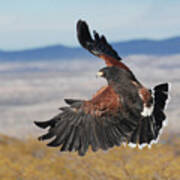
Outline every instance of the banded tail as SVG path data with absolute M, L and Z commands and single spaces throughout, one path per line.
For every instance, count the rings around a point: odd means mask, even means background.
M 141 119 L 138 126 L 132 135 L 128 145 L 131 147 L 136 147 L 137 144 L 140 149 L 146 146 L 151 147 L 151 145 L 158 142 L 160 134 L 161 134 L 163 129 L 167 124 L 166 116 L 164 112 L 164 111 L 167 107 L 167 105 L 169 101 L 170 95 L 169 97 L 169 92 L 171 87 L 169 83 L 166 83 L 155 86 L 152 90 L 152 96 L 154 97 L 153 108 L 151 115 L 144 117 Z

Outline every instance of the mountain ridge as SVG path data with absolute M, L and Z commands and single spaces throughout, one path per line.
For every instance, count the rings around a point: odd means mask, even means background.
M 74 59 L 93 58 L 93 56 L 87 51 L 80 47 L 70 47 L 59 44 L 60 45 L 54 45 L 36 48 L 26 49 L 25 50 L 7 51 L 0 50 L 0 61 L 16 61 L 23 60 L 27 61 L 36 60 L 43 60 L 64 59 Z M 160 56 L 167 55 L 180 54 L 180 36 L 178 37 L 174 37 L 160 40 L 142 39 L 131 40 L 127 41 L 117 42 L 111 43 L 114 49 L 118 52 L 120 56 L 137 55 L 156 55 Z

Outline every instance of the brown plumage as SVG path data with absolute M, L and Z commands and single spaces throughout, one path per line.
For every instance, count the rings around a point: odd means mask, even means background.
M 61 146 L 61 151 L 78 151 L 79 155 L 84 155 L 90 145 L 93 151 L 100 149 L 106 150 L 114 146 L 118 146 L 123 143 L 127 143 L 133 147 L 137 145 L 141 148 L 145 145 L 150 145 L 158 139 L 161 128 L 162 129 L 165 119 L 164 109 L 168 96 L 169 87 L 167 83 L 156 86 L 152 91 L 144 87 L 136 78 L 130 69 L 125 64 L 121 62 L 121 58 L 108 42 L 104 36 L 99 36 L 99 34 L 94 31 L 94 39 L 91 37 L 88 26 L 84 21 L 79 20 L 77 24 L 77 36 L 79 41 L 82 46 L 93 54 L 103 59 L 107 66 L 98 72 L 99 75 L 107 80 L 107 86 L 103 87 L 95 94 L 91 100 L 83 100 L 65 99 L 65 101 L 69 106 L 59 108 L 61 111 L 58 115 L 47 121 L 39 122 L 34 123 L 41 128 L 45 128 L 49 127 L 48 132 L 40 137 L 39 140 L 45 140 L 53 138 L 53 140 L 47 146 Z
M 93 115 L 93 114 L 101 116 L 102 114 L 107 112 L 116 113 L 117 110 L 121 107 L 121 103 L 119 97 L 119 95 L 115 92 L 111 86 L 107 86 L 102 89 L 99 90 L 91 100 L 87 101 L 85 101 L 84 106 L 83 108 L 86 113 L 89 113 Z

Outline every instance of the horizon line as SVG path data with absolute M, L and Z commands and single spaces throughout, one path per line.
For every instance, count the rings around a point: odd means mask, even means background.
M 61 46 L 65 48 L 73 48 L 71 49 L 77 48 L 81 48 L 81 45 L 74 46 L 72 45 L 67 45 L 60 43 L 53 43 L 55 44 L 50 44 L 38 46 L 33 46 L 28 48 L 14 49 L 8 49 L 10 50 L 6 49 L 0 48 L 0 52 L 16 52 L 25 51 L 38 49 L 51 48 L 49 47 Z M 178 36 L 173 36 L 165 38 L 155 39 L 157 38 L 137 38 L 125 40 L 110 41 L 110 43 L 111 45 L 119 43 L 126 43 L 136 41 L 151 41 L 158 42 L 168 40 L 179 38 L 180 38 L 180 35 L 176 35 Z

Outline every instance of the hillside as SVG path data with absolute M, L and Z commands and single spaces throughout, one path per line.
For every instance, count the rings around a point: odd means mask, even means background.
M 26 60 L 24 61 L 39 60 L 45 60 L 66 59 L 75 59 L 92 58 L 93 56 L 91 55 L 86 51 L 80 47 L 68 47 L 61 45 L 53 45 L 55 46 L 50 46 L 38 48 L 24 50 L 14 51 L 4 51 L 0 50 L 0 61 L 19 61 Z M 157 55 L 161 56 L 179 54 L 180 52 L 180 37 L 173 37 L 175 38 L 171 38 L 162 40 L 135 40 L 120 42 L 112 43 L 112 46 L 116 49 L 118 53 L 122 56 L 135 55 L 133 54 L 140 55 L 144 54 L 149 55 Z

